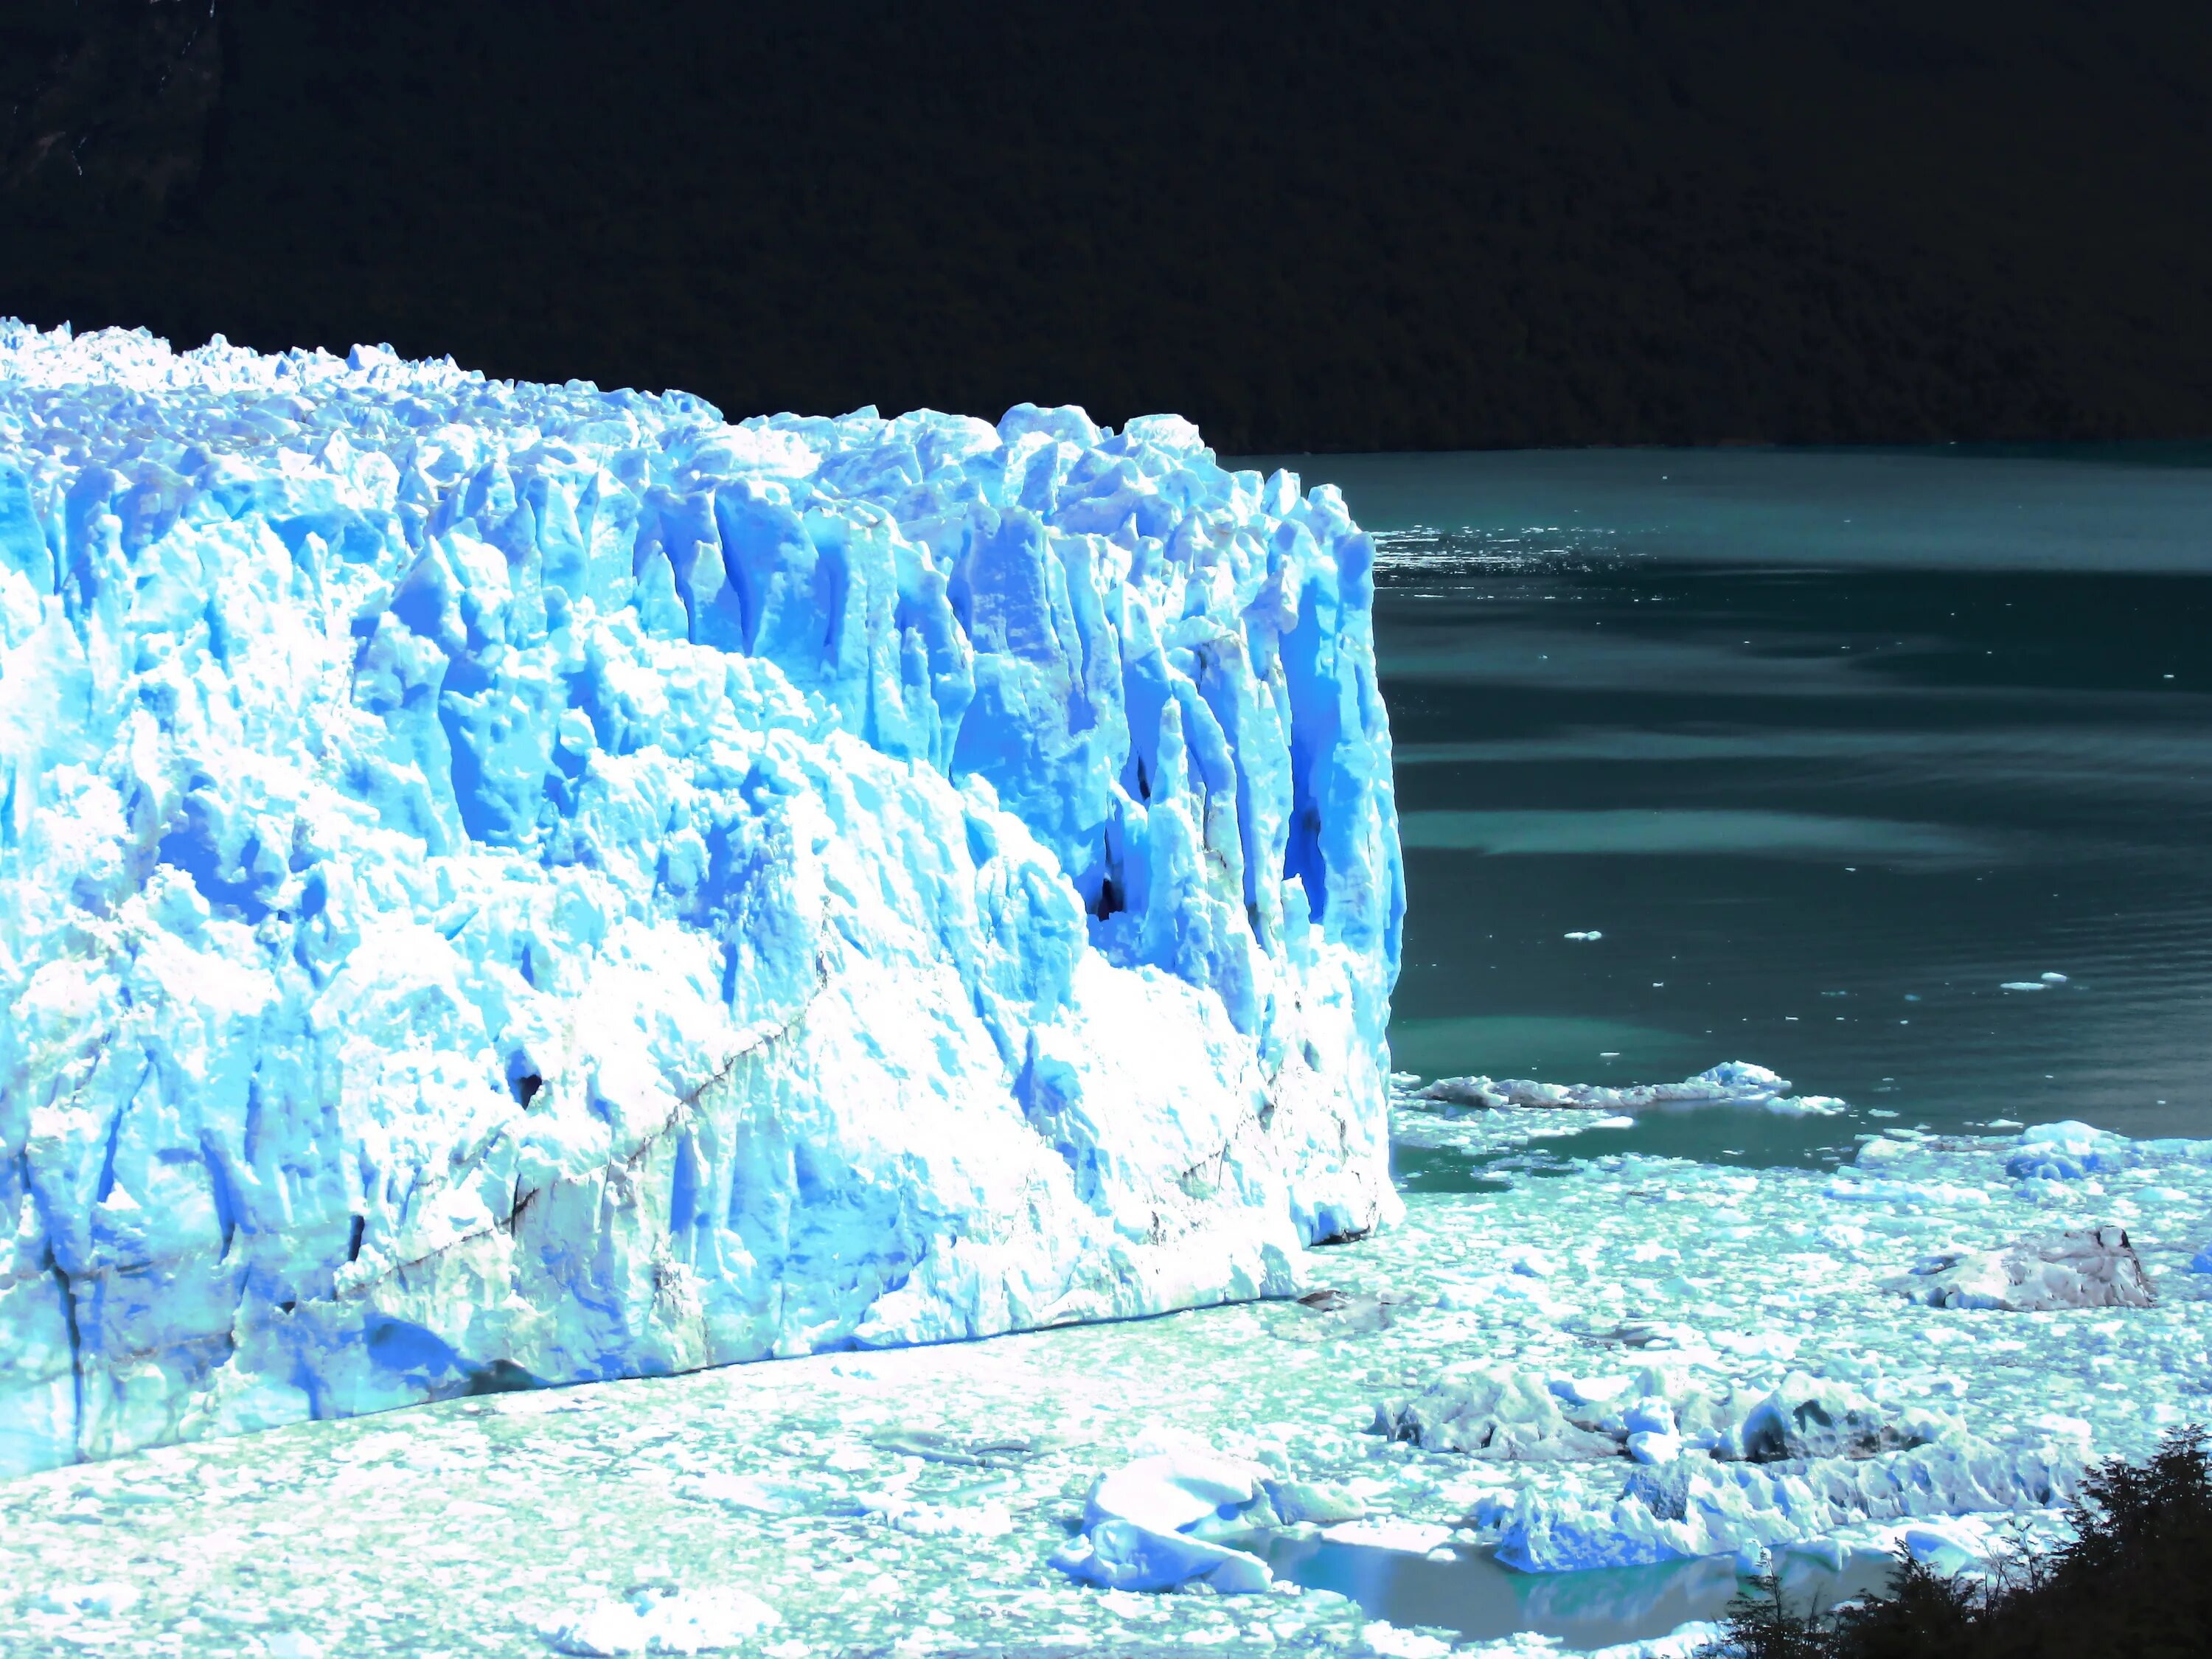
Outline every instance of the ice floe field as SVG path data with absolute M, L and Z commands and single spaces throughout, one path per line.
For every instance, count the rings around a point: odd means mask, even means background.
M 1404 1224 L 1307 1256 L 1304 1297 L 924 1348 L 810 1358 L 658 1379 L 470 1398 L 384 1417 L 304 1425 L 44 1473 L 2 1487 L 0 1651 L 398 1656 L 686 1651 L 729 1644 L 759 1653 L 1562 1652 L 1556 1638 L 1391 1626 L 1340 1595 L 1278 1581 L 1256 1595 L 1103 1589 L 1048 1565 L 1076 1556 L 1102 1474 L 1152 1504 L 1182 1475 L 1249 1480 L 1243 1514 L 1274 1534 L 1224 1534 L 1283 1561 L 1310 1539 L 1428 1562 L 1493 1549 L 1547 1590 L 1563 1570 L 1722 1553 L 1808 1583 L 1896 1547 L 1967 1569 L 2018 1534 L 2047 1533 L 2086 1458 L 2148 1452 L 2163 1429 L 2199 1415 L 2212 1375 L 2212 1280 L 2191 1267 L 2212 1235 L 2212 1143 L 2137 1141 L 2063 1127 L 2002 1136 L 1869 1139 L 1844 1169 L 1737 1171 L 1695 1163 L 1604 1157 L 1489 1194 L 1410 1195 Z M 2063 1305 L 2115 1294 L 2088 1252 L 2013 1281 L 2000 1265 L 2016 1244 L 2124 1228 L 2151 1305 Z M 1666 1613 L 1669 1584 L 1605 1578 L 1615 1624 Z M 1481 1113 L 1492 1133 L 1555 1127 L 1562 1109 L 1504 1106 Z M 1443 1113 L 1401 1094 L 1401 1133 L 1433 1139 Z M 1705 1632 L 1694 1626 L 1634 1654 L 1686 1652 Z

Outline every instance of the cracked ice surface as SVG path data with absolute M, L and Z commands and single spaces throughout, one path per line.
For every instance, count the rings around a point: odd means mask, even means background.
M 1348 1603 L 1319 1592 L 1149 1595 L 1092 1589 L 1047 1564 L 1084 1518 L 1091 1482 L 1164 1439 L 1192 1440 L 1365 1508 L 1359 1537 L 1520 1547 L 1554 1568 L 1681 1547 L 1826 1560 L 1900 1541 L 1936 1559 L 1984 1554 L 2014 1513 L 2047 1530 L 2048 1499 L 2017 1483 L 1999 1508 L 1953 1515 L 1960 1479 L 1884 1484 L 1898 1468 L 1941 1460 L 1985 1492 L 2036 1463 L 2059 1488 L 2092 1456 L 2148 1452 L 2163 1427 L 2201 1414 L 2212 1377 L 2212 1280 L 2186 1265 L 2212 1234 L 2212 1144 L 2100 1140 L 2106 1168 L 2061 1181 L 2008 1170 L 2045 1142 L 1995 1138 L 1877 1141 L 1852 1169 L 1738 1171 L 1657 1158 L 1613 1158 L 1495 1194 L 1408 1197 L 1405 1224 L 1307 1259 L 1316 1302 L 1246 1304 L 996 1339 L 445 1402 L 404 1419 L 307 1424 L 39 1474 L 0 1486 L 0 1651 L 38 1653 L 80 1637 L 223 1656 L 295 1632 L 332 1653 L 540 1655 L 576 1623 L 762 1603 L 775 1615 L 742 1650 L 797 1655 L 1433 1652 L 1434 1638 L 1377 1630 Z M 2154 1305 L 2029 1311 L 1929 1306 L 1909 1290 L 1929 1251 L 1992 1249 L 2030 1233 L 2124 1225 L 2158 1297 Z M 1683 1444 L 1655 1465 L 1633 1450 L 1541 1462 L 1432 1449 L 1370 1432 L 1378 1406 L 1418 1396 L 1473 1367 L 1507 1370 L 1600 1437 L 1664 1432 L 1662 1407 Z M 1705 1503 L 1698 1528 L 1659 1516 L 1650 1500 L 1678 1487 Z M 1776 1397 L 1830 1399 L 1830 1421 L 1759 1409 Z M 1527 1634 L 1469 1651 L 1534 1656 L 1558 1649 Z
M 1187 422 L 1154 416 L 1108 435 L 1073 409 L 725 422 L 696 398 L 507 383 L 372 349 L 278 356 L 0 325 L 0 1472 L 531 1382 L 576 1382 L 1167 1310 L 1284 1289 L 1301 1245 L 1389 1220 L 1383 1034 L 1403 901 L 1386 730 L 1370 634 L 1371 547 L 1331 489 L 1219 469 Z

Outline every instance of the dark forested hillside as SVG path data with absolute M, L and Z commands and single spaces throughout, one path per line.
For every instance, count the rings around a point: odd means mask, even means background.
M 0 312 L 82 326 L 141 322 L 186 344 L 217 331 L 258 346 L 384 341 L 511 375 L 694 389 L 731 411 L 933 404 L 993 415 L 1018 398 L 1081 401 L 1102 419 L 1178 409 L 1226 448 L 1447 447 L 1521 444 L 2193 435 L 2212 433 L 2212 8 L 2134 3 L 1565 0 L 1399 8 L 1154 3 L 990 9 L 824 0 L 806 6 L 599 4 L 596 0 L 10 0 L 0 23 Z

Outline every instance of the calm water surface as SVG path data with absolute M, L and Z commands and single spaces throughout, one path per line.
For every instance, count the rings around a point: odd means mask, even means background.
M 1372 1615 L 1401 1626 L 1448 1630 L 1464 1641 L 1492 1640 L 1526 1630 L 1554 1638 L 1575 1651 L 1662 1636 L 1692 1620 L 1721 1622 L 1739 1595 L 1759 1595 L 1727 1556 L 1680 1560 L 1648 1566 L 1531 1575 L 1505 1568 L 1480 1552 L 1446 1550 L 1427 1556 L 1276 1534 L 1245 1540 L 1281 1578 L 1349 1596 Z M 1785 1604 L 1802 1612 L 1887 1590 L 1894 1565 L 1887 1557 L 1856 1553 L 1839 1571 L 1826 1570 L 1802 1556 L 1784 1553 L 1774 1567 Z
M 1283 459 L 1310 483 L 1334 481 L 1384 545 L 1376 599 L 1378 654 L 1395 734 L 1411 902 L 1391 1040 L 1402 1067 L 1608 1083 L 1675 1079 L 1723 1059 L 1752 1059 L 1858 1108 L 1852 1118 L 1808 1125 L 1712 1113 L 1572 1141 L 1766 1161 L 1830 1157 L 1887 1113 L 1937 1130 L 2076 1115 L 2132 1134 L 2212 1133 L 2212 449 L 1947 450 L 1881 452 L 1642 451 Z

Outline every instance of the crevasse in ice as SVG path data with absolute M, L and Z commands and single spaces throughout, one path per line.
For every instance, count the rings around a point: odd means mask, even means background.
M 997 424 L 933 413 L 725 421 L 696 398 L 501 382 L 375 349 L 277 356 L 0 324 L 0 1472 L 495 1386 L 653 1373 L 833 1347 L 927 1342 L 1280 1291 L 1300 1246 L 1389 1219 L 1383 1032 L 1403 902 L 1388 740 L 1370 636 L 1372 549 L 1332 489 L 1220 469 L 1188 422 L 1154 416 L 1109 434 L 1074 409 L 1016 408 Z

